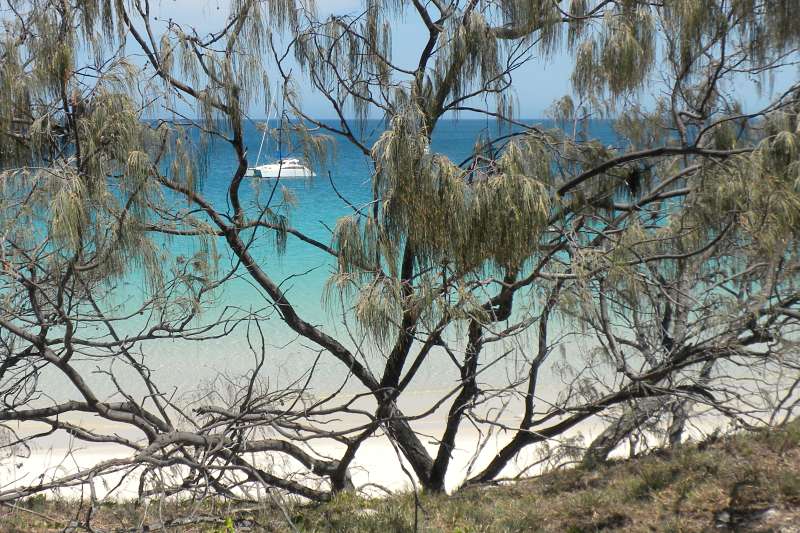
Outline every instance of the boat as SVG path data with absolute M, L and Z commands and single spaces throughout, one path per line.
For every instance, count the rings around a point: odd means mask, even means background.
M 271 114 L 263 125 L 263 134 L 254 166 L 250 167 L 246 170 L 245 177 L 268 179 L 283 179 L 311 178 L 316 175 L 307 164 L 295 158 L 285 158 L 281 157 L 275 162 L 259 165 L 259 161 L 264 150 Z
M 245 176 L 250 177 L 268 179 L 275 179 L 310 178 L 315 176 L 315 173 L 298 159 L 280 159 L 276 162 L 252 167 L 248 168 Z

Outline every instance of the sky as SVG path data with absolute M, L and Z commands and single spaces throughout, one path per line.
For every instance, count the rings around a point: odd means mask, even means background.
M 518 95 L 518 114 L 523 117 L 542 117 L 553 102 L 570 91 L 571 61 L 564 56 L 546 62 L 538 61 L 531 62 L 515 74 L 515 86 L 525 94 L 524 99 Z M 163 20 L 171 18 L 185 25 L 197 27 L 198 33 L 213 31 L 223 23 L 228 10 L 229 0 L 151 0 L 157 16 Z M 406 66 L 415 65 L 424 46 L 427 32 L 422 23 L 412 17 L 393 21 L 393 61 Z M 334 14 L 340 15 L 358 13 L 362 0 L 317 0 L 318 13 L 322 18 Z M 305 111 L 316 118 L 333 118 L 333 113 L 322 96 L 301 87 Z
M 514 73 L 514 86 L 517 102 L 517 112 L 520 117 L 537 118 L 546 116 L 548 108 L 558 99 L 571 92 L 570 79 L 573 59 L 564 53 L 545 60 L 536 57 Z M 151 0 L 154 15 L 163 21 L 171 18 L 186 26 L 194 26 L 200 34 L 219 29 L 225 22 L 230 0 Z M 402 65 L 414 66 L 424 45 L 427 33 L 421 22 L 410 16 L 403 20 L 393 21 L 393 60 Z M 317 0 L 317 8 L 320 16 L 351 14 L 359 12 L 362 0 Z M 333 112 L 321 95 L 312 92 L 301 84 L 304 111 L 317 118 L 329 118 L 333 116 Z M 760 94 L 756 84 L 749 80 L 741 80 L 735 89 L 741 96 L 746 108 L 754 108 L 768 101 L 770 95 L 768 90 Z M 787 86 L 798 78 L 798 69 L 783 73 L 775 79 L 774 87 L 775 91 Z M 253 116 L 260 116 L 264 111 L 253 110 Z

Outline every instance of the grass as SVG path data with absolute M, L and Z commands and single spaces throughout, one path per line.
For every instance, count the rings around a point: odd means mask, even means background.
M 296 530 L 306 532 L 372 532 L 379 533 L 410 532 L 416 530 L 423 532 L 477 533 L 529 531 L 578 533 L 601 531 L 651 532 L 751 531 L 800 532 L 800 420 L 782 428 L 732 436 L 717 441 L 685 446 L 671 453 L 661 452 L 630 460 L 618 461 L 590 470 L 576 468 L 502 486 L 473 487 L 449 496 L 421 494 L 417 506 L 413 494 L 400 494 L 380 499 L 366 499 L 353 494 L 340 494 L 327 504 L 315 506 L 297 505 L 288 509 Z M 242 531 L 292 531 L 278 509 L 269 506 L 241 511 L 221 502 L 208 502 L 193 510 L 194 522 L 165 529 L 169 531 L 231 533 Z M 0 531 L 11 533 L 35 531 L 62 531 L 78 513 L 80 502 L 52 501 L 40 496 L 24 501 L 24 509 L 0 508 Z M 147 526 L 154 531 L 166 521 L 189 514 L 188 504 L 155 502 L 146 510 L 131 503 L 105 504 L 95 512 L 97 530 L 110 531 Z

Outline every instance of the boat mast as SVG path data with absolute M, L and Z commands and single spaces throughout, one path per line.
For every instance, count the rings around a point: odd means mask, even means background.
M 259 149 L 254 167 L 258 166 L 262 152 L 265 140 L 269 126 L 269 121 L 271 120 L 272 112 L 272 107 L 270 104 L 270 111 L 267 117 Z M 277 83 L 276 86 L 277 89 Z
M 270 118 L 268 116 L 264 129 L 259 149 L 255 163 L 254 167 L 257 167 L 259 163 L 263 147 L 267 133 Z

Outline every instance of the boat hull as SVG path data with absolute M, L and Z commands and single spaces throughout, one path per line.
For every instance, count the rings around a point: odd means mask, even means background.
M 246 174 L 247 177 L 266 179 L 287 179 L 310 178 L 315 176 L 314 172 L 307 168 L 288 168 L 277 165 L 265 165 L 263 166 L 248 168 Z

